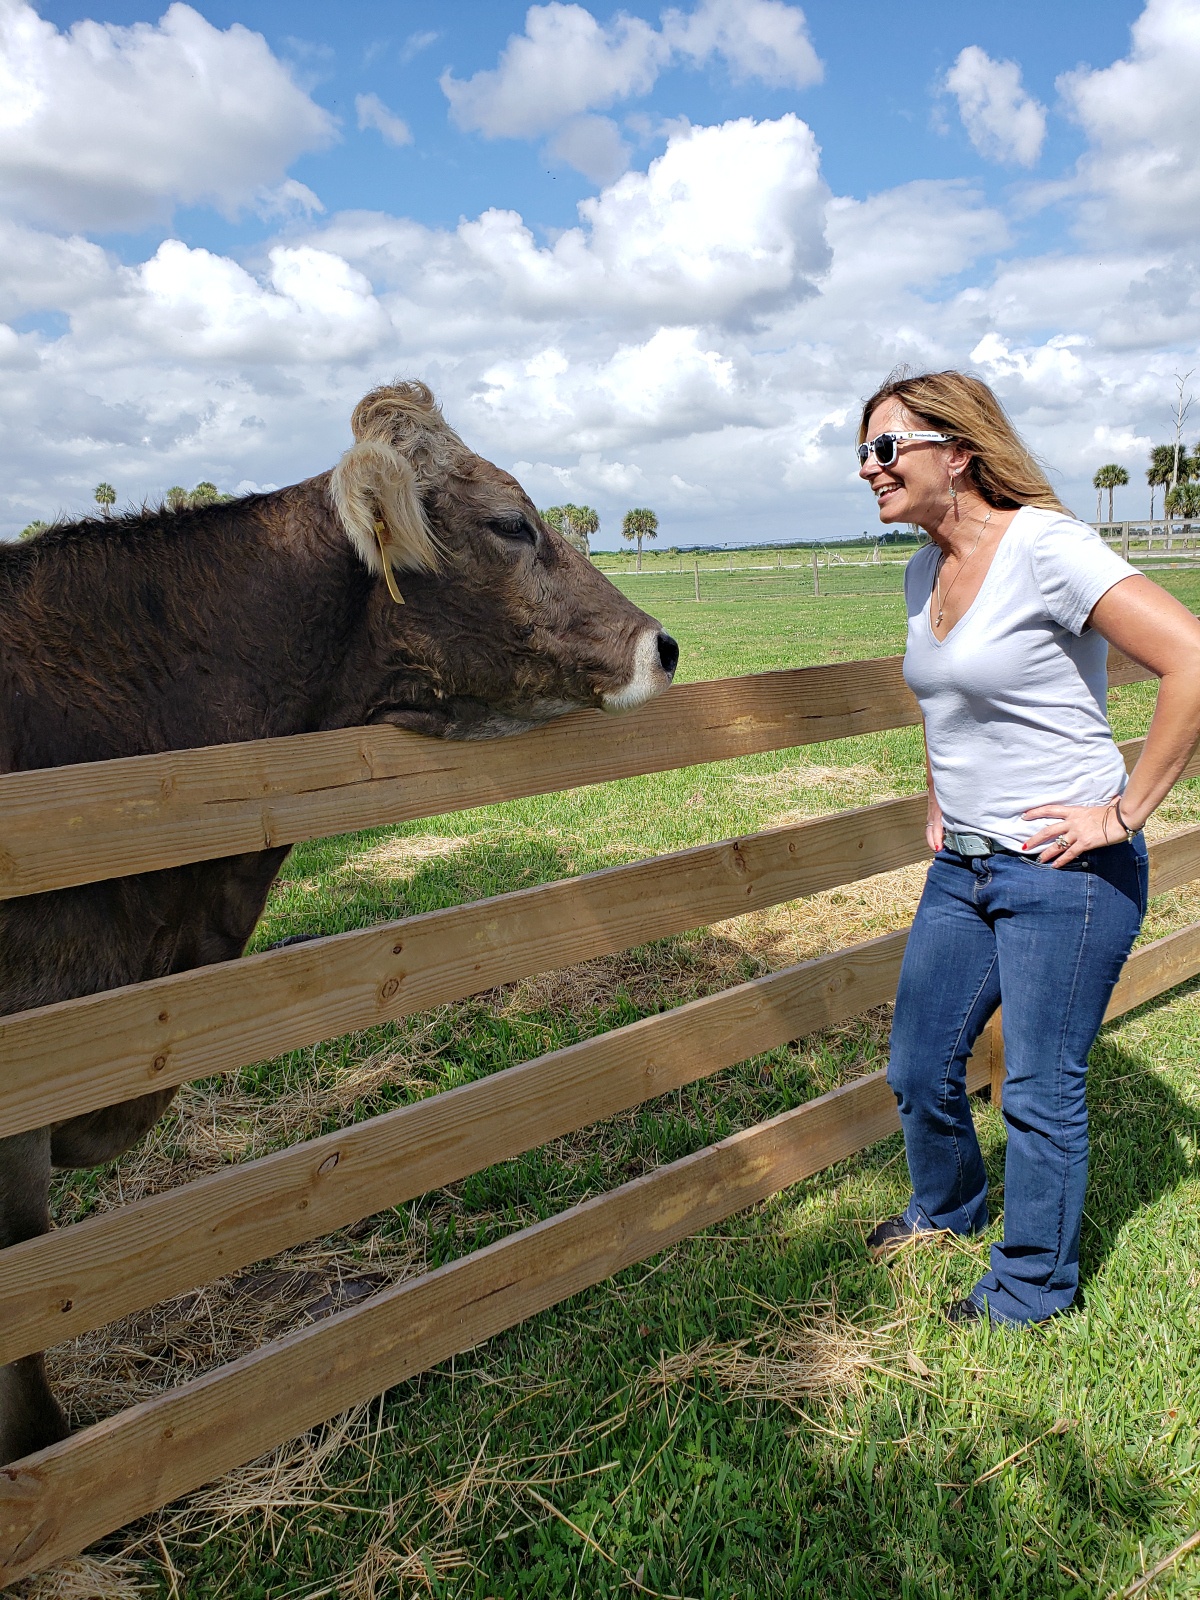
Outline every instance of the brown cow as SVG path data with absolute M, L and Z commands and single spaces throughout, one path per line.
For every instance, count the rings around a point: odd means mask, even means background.
M 427 387 L 409 382 L 367 394 L 351 418 L 356 442 L 334 470 L 290 488 L 221 505 L 62 526 L 0 554 L 0 773 L 378 722 L 445 738 L 478 739 L 521 730 L 577 707 L 632 708 L 669 686 L 679 654 L 674 641 L 541 520 L 515 479 L 470 451 L 444 421 Z M 237 957 L 242 953 L 288 850 L 275 849 L 27 897 L 0 905 L 0 1015 Z M 47 1231 L 50 1170 L 112 1161 L 161 1116 L 173 1089 L 0 1141 L 0 1247 Z M 0 1368 L 0 1464 L 50 1443 L 68 1431 L 37 1354 Z

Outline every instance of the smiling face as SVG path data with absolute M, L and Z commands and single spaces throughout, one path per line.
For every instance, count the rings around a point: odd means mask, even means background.
M 859 469 L 859 476 L 865 480 L 875 496 L 881 522 L 886 524 L 909 523 L 935 529 L 942 521 L 950 505 L 949 486 L 952 471 L 962 472 L 970 455 L 959 445 L 907 440 L 900 442 L 895 461 L 882 468 L 871 453 Z M 866 436 L 869 441 L 884 432 L 938 431 L 933 423 L 907 409 L 894 395 L 883 402 L 871 413 Z

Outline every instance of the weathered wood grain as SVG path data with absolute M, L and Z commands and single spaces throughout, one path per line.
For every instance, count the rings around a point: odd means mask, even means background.
M 578 712 L 529 733 L 492 741 L 465 743 L 426 738 L 383 726 L 348 729 L 1 776 L 0 898 L 237 853 L 615 779 L 915 723 L 919 712 L 900 674 L 898 657 L 683 685 L 628 715 Z
M 357 728 L 0 775 L 0 899 L 489 804 L 498 801 L 918 723 L 917 705 L 901 676 L 899 656 L 684 685 L 626 716 L 584 711 L 515 738 L 467 744 L 428 739 L 387 727 Z M 1114 654 L 1109 681 L 1121 683 L 1148 676 L 1145 670 Z
M 0 1136 L 158 1088 L 238 1067 L 337 1035 L 430 1008 L 508 982 L 741 914 L 919 860 L 927 853 L 923 837 L 924 797 L 911 797 L 394 922 L 0 1018 Z
M 880 1004 L 893 996 L 907 934 L 902 931 L 801 964 L 648 1018 L 339 1131 L 136 1202 L 0 1251 L 0 1364 L 436 1188 L 646 1100 Z
M 1109 1021 L 1171 990 L 1200 972 L 1200 923 L 1193 923 L 1186 928 L 1152 943 L 1135 952 L 1124 968 L 1106 1011 L 1105 1020 Z

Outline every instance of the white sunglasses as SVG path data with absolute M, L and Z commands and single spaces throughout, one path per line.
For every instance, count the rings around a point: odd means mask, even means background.
M 952 436 L 930 431 L 907 431 L 903 432 L 883 432 L 871 440 L 857 445 L 856 451 L 860 464 L 864 464 L 870 454 L 874 455 L 879 466 L 886 467 L 893 463 L 898 452 L 898 442 L 908 440 L 930 442 L 952 442 Z

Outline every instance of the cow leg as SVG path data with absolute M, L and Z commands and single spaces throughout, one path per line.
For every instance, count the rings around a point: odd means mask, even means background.
M 50 1390 L 41 1352 L 23 1357 L 0 1368 L 0 1466 L 63 1438 L 70 1432 L 64 1413 Z M 49 1232 L 50 1131 L 45 1128 L 0 1139 L 0 1248 Z
M 173 1087 L 73 1117 L 53 1125 L 51 1130 L 50 1159 L 55 1168 L 77 1168 L 98 1165 L 115 1159 L 126 1152 L 153 1126 L 169 1105 L 178 1090 Z

